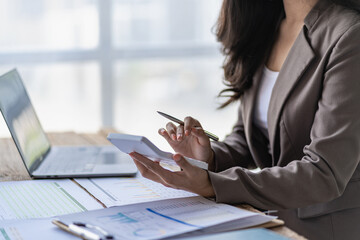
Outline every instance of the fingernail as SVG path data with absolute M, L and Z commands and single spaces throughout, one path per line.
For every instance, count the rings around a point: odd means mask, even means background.
M 176 140 L 176 136 L 177 135 L 173 134 L 171 136 L 173 140 Z
M 178 161 L 182 158 L 181 157 L 179 154 L 175 154 L 174 156 L 174 160 L 177 161 Z
M 178 134 L 177 137 L 178 141 L 179 140 L 182 138 L 182 134 Z

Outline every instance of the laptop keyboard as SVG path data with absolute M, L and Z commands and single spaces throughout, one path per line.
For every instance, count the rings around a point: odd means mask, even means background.
M 100 150 L 100 148 L 93 147 L 95 148 L 84 148 L 84 151 L 79 151 L 79 148 L 73 150 L 68 148 L 66 151 L 59 151 L 52 157 L 56 158 L 56 161 L 46 161 L 42 164 L 41 168 L 41 172 L 56 173 L 75 173 L 92 172 L 96 164 L 97 160 L 97 156 Z

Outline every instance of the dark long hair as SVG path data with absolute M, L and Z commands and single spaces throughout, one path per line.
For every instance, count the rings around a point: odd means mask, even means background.
M 224 76 L 224 82 L 227 88 L 223 89 L 219 94 L 220 97 L 227 97 L 227 100 L 219 108 L 223 108 L 231 103 L 236 101 L 241 98 L 245 91 L 251 87 L 253 75 L 262 64 L 266 61 L 276 37 L 279 25 L 285 14 L 282 0 L 224 0 L 222 6 L 216 26 L 216 32 L 217 40 L 222 43 L 222 52 L 226 56 L 223 64 Z M 355 10 L 360 11 L 360 7 L 359 0 L 331 0 L 332 2 Z

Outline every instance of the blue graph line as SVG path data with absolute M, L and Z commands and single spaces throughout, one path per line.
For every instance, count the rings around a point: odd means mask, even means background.
M 185 222 L 171 217 L 166 215 L 164 215 L 149 208 L 146 208 L 146 210 L 157 215 L 173 221 L 189 226 L 197 228 L 201 228 L 201 226 L 199 226 L 191 224 Z

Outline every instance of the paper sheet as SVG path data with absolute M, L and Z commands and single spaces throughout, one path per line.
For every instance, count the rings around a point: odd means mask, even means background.
M 40 240 L 44 239 L 49 240 L 78 240 L 80 239 L 60 229 L 52 223 L 50 218 L 45 218 L 43 219 L 22 220 L 10 221 L 0 221 L 0 240 Z
M 67 179 L 62 180 L 35 180 L 25 181 L 3 182 L 0 183 L 0 220 L 13 219 L 20 219 L 39 218 L 50 217 L 58 215 L 80 212 L 102 208 L 102 205 L 90 196 L 87 192 L 82 189 L 75 183 Z
M 221 239 L 232 240 L 242 240 L 240 239 L 247 240 L 290 240 L 290 238 L 287 238 L 274 232 L 273 231 L 262 228 L 252 228 L 254 229 L 250 229 L 227 232 L 223 233 L 219 233 L 210 235 L 209 234 L 193 237 L 195 236 L 187 236 L 186 240 L 217 240 Z M 177 239 L 177 235 L 176 238 L 170 238 L 173 240 L 173 239 Z
M 76 221 L 83 222 L 101 227 L 106 231 L 114 235 L 116 239 L 159 239 L 197 230 L 202 229 L 223 223 L 227 223 L 231 224 L 233 221 L 237 221 L 237 228 L 242 227 L 242 219 L 248 227 L 247 218 L 259 215 L 263 223 L 263 218 L 270 222 L 271 218 L 224 204 L 217 204 L 202 197 L 191 197 L 189 198 L 173 199 L 115 207 L 104 209 L 62 216 L 58 217 L 68 224 Z M 254 226 L 259 223 L 253 222 Z
M 195 196 L 198 195 L 188 192 L 174 189 L 166 187 L 158 183 L 154 182 L 142 177 L 139 173 L 135 178 L 102 178 L 80 179 L 76 179 L 76 181 L 107 207 L 114 206 L 118 206 L 135 203 L 154 201 L 158 200 L 179 198 Z

